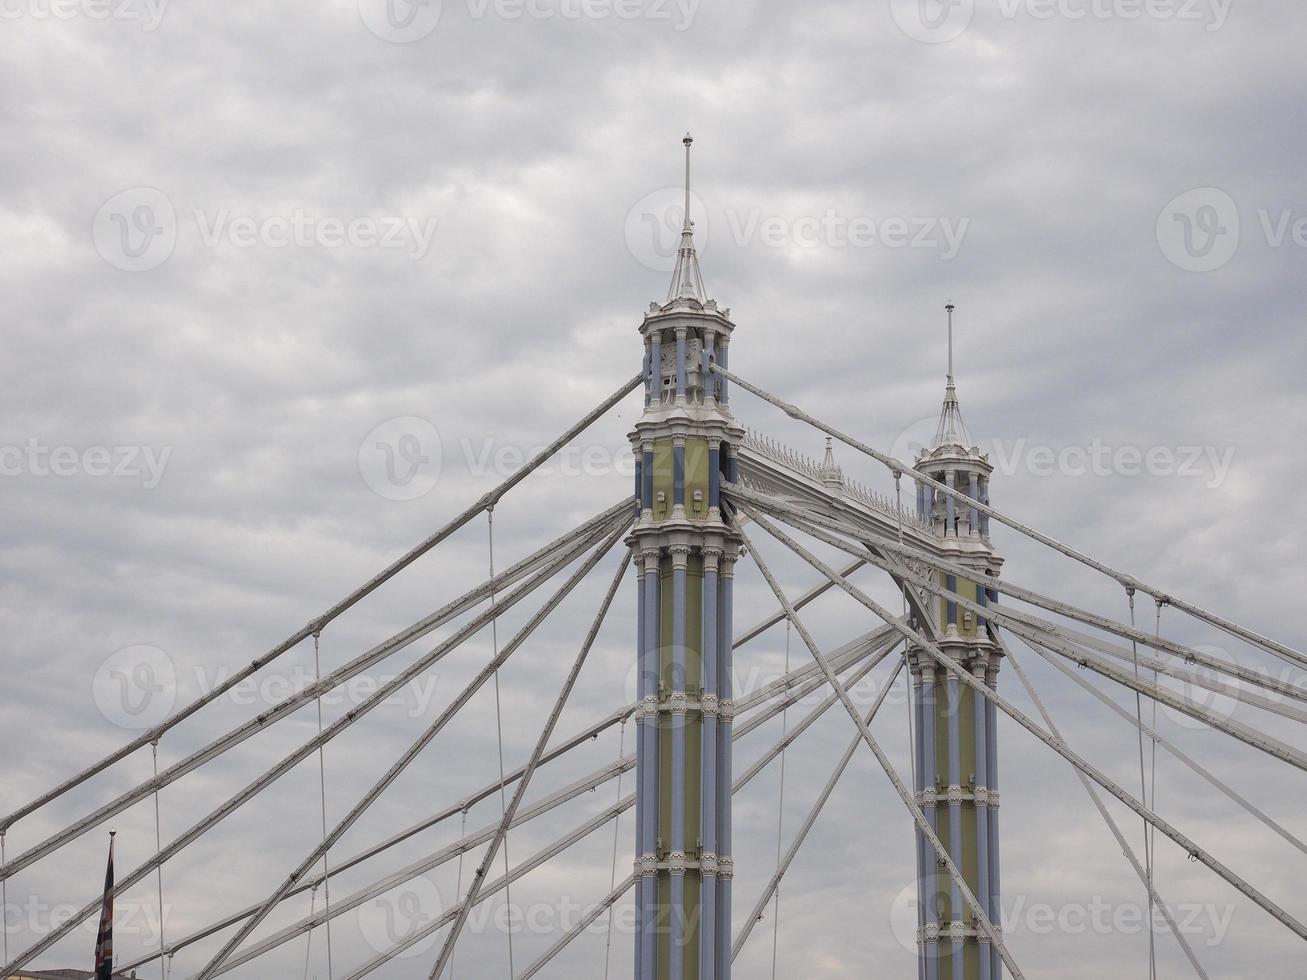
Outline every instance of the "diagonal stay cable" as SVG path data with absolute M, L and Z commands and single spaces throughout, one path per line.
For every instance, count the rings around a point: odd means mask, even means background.
M 738 529 L 753 559 L 776 598 L 786 608 L 790 619 L 814 658 L 822 666 L 828 682 L 837 693 L 846 711 L 857 727 L 861 736 L 873 753 L 920 830 L 934 849 L 940 862 L 946 869 L 964 900 L 971 909 L 979 927 L 987 936 L 1016 980 L 1024 980 L 1024 975 L 1005 946 L 999 933 L 935 831 L 930 825 L 920 807 L 899 776 L 853 704 L 844 685 L 840 681 L 793 609 L 756 548 L 752 547 L 744 530 Z M 767 524 L 755 513 L 745 507 L 745 514 L 776 537 L 783 533 Z M 919 643 L 922 639 L 904 625 L 900 630 L 908 630 Z M 877 615 L 893 618 L 887 610 Z M 823 566 L 820 570 L 829 577 L 829 570 Z
M 20 819 L 60 797 L 115 763 L 154 741 L 208 704 L 213 702 L 337 618 L 490 507 L 642 383 L 642 376 L 636 375 L 526 463 L 517 471 L 463 512 L 323 613 L 217 686 L 71 778 L 0 819 L 0 829 L 6 829 Z
M 912 466 L 885 454 L 820 421 L 798 408 L 747 382 L 716 364 L 712 364 L 709 369 L 777 407 L 791 417 L 809 424 L 860 452 L 875 459 L 893 471 L 913 473 L 915 479 L 978 511 L 1036 541 L 1115 580 L 1123 586 L 1143 592 L 1157 599 L 1164 599 L 1171 605 L 1230 634 L 1301 667 L 1307 667 L 1307 657 L 1300 652 L 1139 580 L 1061 542 L 957 490 L 916 471 Z
M 492 863 L 505 839 L 560 716 L 571 694 L 607 615 L 617 591 L 630 566 L 631 552 L 629 547 L 615 574 L 609 589 L 572 665 L 529 760 L 524 774 L 518 782 L 513 798 L 503 813 L 494 837 L 474 874 L 469 890 L 460 901 L 459 913 L 430 974 L 432 980 L 437 980 L 448 965 L 454 948 Z
M 1307 689 L 1293 679 L 1273 676 L 1265 672 L 1216 657 L 1182 644 L 1146 632 L 1019 585 L 1006 578 L 994 578 L 985 584 L 993 591 L 1163 652 L 1191 664 L 1196 663 L 1292 700 L 1307 702 Z M 940 570 L 965 578 L 975 575 L 975 570 L 919 548 L 890 541 L 869 525 L 853 525 L 847 521 L 764 494 L 736 483 L 730 493 L 771 513 L 794 515 L 825 528 L 855 538 L 870 547 L 865 539 L 872 535 L 876 551 L 925 563 Z M 818 491 L 813 491 L 819 502 L 826 498 Z
M 774 893 L 778 893 L 781 881 L 804 843 L 862 741 L 861 735 L 857 733 L 852 740 L 804 821 L 782 860 L 778 862 L 777 869 L 742 925 L 741 931 L 733 943 L 732 960 L 737 958 L 757 922 L 762 919 L 766 905 Z M 896 663 L 895 669 L 867 714 L 866 723 L 870 725 L 900 674 L 906 661 L 901 657 Z
M 208 743 L 168 768 L 157 777 L 147 780 L 25 851 L 0 868 L 0 879 L 7 878 L 97 826 L 139 801 L 234 747 L 332 689 L 472 608 L 486 595 L 489 588 L 526 578 L 539 584 L 540 569 L 555 567 L 560 555 L 574 557 L 618 520 L 627 518 L 635 509 L 632 500 L 624 499 L 617 504 L 551 543 L 509 569 L 494 582 L 482 583 L 450 603 L 338 668 L 323 678 Z
M 1150 810 L 1105 774 L 1068 748 L 1004 698 L 950 659 L 937 645 L 911 628 L 897 623 L 894 628 L 907 640 L 926 652 L 947 671 L 985 698 L 1141 817 L 1145 817 L 1193 858 L 1204 864 L 1300 938 L 1307 939 L 1307 927 L 1294 917 L 1168 822 Z M 887 622 L 894 618 L 891 613 L 848 582 L 778 528 L 745 507 L 746 513 L 799 556 L 838 584 L 846 593 Z
M 609 894 L 584 915 L 578 922 L 518 976 L 517 980 L 529 980 L 533 977 L 596 921 L 629 891 L 634 887 L 636 877 L 632 874 L 621 883 L 614 886 Z
M 393 679 L 382 685 L 358 706 L 327 727 L 323 734 L 312 738 L 204 817 L 166 847 L 126 876 L 117 886 L 122 892 L 207 832 L 324 744 L 375 708 L 485 626 L 493 616 L 502 614 L 531 593 L 574 559 L 575 553 L 570 549 L 562 552 L 499 603 L 497 609 L 481 614 Z M 8 964 L 5 969 L 14 972 L 52 945 L 100 908 L 102 901 L 98 896 Z M 592 533 L 583 539 L 587 546 L 597 535 Z M 629 512 L 622 520 L 629 522 L 634 515 Z
M 1297 768 L 1307 770 L 1307 755 L 1292 746 L 1232 719 L 1225 718 L 1161 686 L 1136 679 L 1127 672 L 1115 669 L 1101 658 L 1067 638 L 1055 624 L 1022 614 L 1015 614 L 995 606 L 982 606 L 956 593 L 946 592 L 938 583 L 904 569 L 898 569 L 893 574 L 977 615 L 1000 623 L 1016 635 L 1026 639 L 1036 635 L 1061 654 L 1130 689 L 1146 692 L 1149 697 L 1205 723 L 1214 728 Z M 855 546 L 823 531 L 813 521 L 782 515 L 781 520 L 838 549 L 857 554 Z M 881 559 L 869 556 L 868 561 L 874 565 L 882 565 Z M 728 497 L 740 500 L 732 493 Z
M 572 591 L 624 534 L 633 519 L 633 515 L 596 549 L 486 667 L 474 679 L 339 822 L 328 837 L 314 848 L 283 883 L 270 894 L 258 911 L 251 916 L 196 975 L 195 980 L 210 980 L 228 957 L 238 948 L 335 841 L 339 840 L 373 803 L 398 777 L 452 718 L 531 635 L 535 630 Z M 491 616 L 499 607 L 492 607 Z
M 1077 776 L 1120 847 L 1148 892 L 1150 904 L 1150 915 L 1153 904 L 1160 909 L 1177 941 L 1201 980 L 1210 980 L 1184 933 L 1179 927 L 1170 908 L 1156 891 L 1151 872 L 1148 867 L 1141 865 L 1135 852 L 1126 839 L 1117 822 L 1110 814 L 1097 791 L 1085 774 L 1077 770 Z M 1041 698 L 1011 650 L 996 633 L 992 634 L 1043 718 L 1050 732 L 1061 741 L 1066 742 Z M 1150 942 L 1150 966 L 1155 967 L 1155 946 Z

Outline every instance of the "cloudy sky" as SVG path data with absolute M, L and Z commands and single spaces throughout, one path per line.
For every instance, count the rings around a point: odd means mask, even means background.
M 996 460 L 995 504 L 1145 580 L 1300 647 L 1304 536 L 1299 498 L 1307 229 L 1302 50 L 1307 10 L 1290 0 L 953 0 L 783 3 L 754 0 L 352 0 L 170 4 L 165 0 L 0 0 L 0 276 L 6 301 L 0 415 L 1 808 L 8 813 L 259 655 L 453 516 L 639 369 L 639 315 L 667 290 L 684 131 L 695 134 L 695 212 L 709 290 L 735 313 L 732 369 L 871 443 L 901 451 L 934 424 L 945 371 L 943 304 L 957 303 L 959 392 L 974 437 Z M 1147 975 L 1140 885 L 1067 766 L 1014 725 L 1003 727 L 1004 883 L 1011 950 L 1029 975 L 1064 980 Z M 860 752 L 739 963 L 742 976 L 767 976 L 778 924 L 778 978 L 911 977 L 911 824 L 867 752 Z M 317 763 L 304 763 L 171 862 L 162 881 L 169 941 L 267 894 L 309 850 L 321 829 Z M 499 569 L 618 500 L 630 488 L 625 438 L 640 405 L 628 398 L 496 510 L 494 559 Z M 1158 890 L 1185 912 L 1207 972 L 1227 980 L 1296 976 L 1302 949 L 1289 932 L 1164 840 L 1158 843 Z M 482 786 L 497 768 L 494 689 L 486 687 L 331 854 L 342 859 Z M 1301 919 L 1307 858 L 1165 756 L 1155 788 L 1158 810 Z M 480 633 L 414 687 L 333 740 L 325 756 L 328 817 L 338 819 L 487 660 L 492 638 Z M 481 518 L 323 633 L 323 669 L 335 667 L 484 579 L 489 557 Z M 790 754 L 782 806 L 774 767 L 739 796 L 738 915 L 743 916 L 774 868 L 778 812 L 787 842 L 852 734 L 832 712 Z M 617 563 L 612 554 L 502 673 L 505 757 L 524 760 Z M 615 839 L 609 825 L 523 881 L 511 898 L 538 916 L 511 940 L 519 972 L 610 887 Z M 98 893 L 107 824 L 8 881 L 5 923 L 12 954 Z M 161 834 L 167 842 L 317 730 L 312 706 L 164 790 Z M 1307 836 L 1307 783 L 1254 750 L 1163 712 L 1158 726 L 1298 836 Z M 454 899 L 460 869 L 456 862 L 334 921 L 333 973 L 341 977 Z M 1132 730 L 1059 673 L 1021 652 L 1070 742 L 1128 786 L 1138 786 Z M 634 601 L 623 590 L 558 730 L 575 732 L 627 701 Z M 166 766 L 313 677 L 312 645 L 300 644 L 259 683 L 230 695 L 162 740 Z M 1005 531 L 995 532 L 1011 579 L 1126 617 L 1121 589 Z M 9 830 L 9 858 L 151 774 L 148 749 Z M 618 799 L 612 782 L 513 833 L 513 862 L 546 846 Z M 461 837 L 458 817 L 337 880 L 335 899 Z M 120 896 L 119 958 L 158 945 L 154 878 Z M 237 977 L 329 976 L 323 929 L 236 973 Z M 507 977 L 509 942 L 491 917 L 459 943 L 458 976 Z M 541 774 L 536 798 L 616 758 L 625 736 L 616 728 Z M 1277 662 L 1167 609 L 1163 631 L 1280 675 Z M 155 852 L 152 801 L 117 817 L 120 877 Z M 823 440 L 741 393 L 733 406 L 741 421 L 817 455 Z M 860 609 L 832 598 L 808 614 L 820 642 L 834 646 L 871 628 Z M 608 943 L 601 923 L 539 975 L 600 977 Z M 739 653 L 740 670 L 756 682 L 785 668 L 786 634 L 776 628 Z M 909 767 L 904 699 L 893 694 L 875 726 L 901 770 Z M 743 566 L 736 625 L 747 626 L 772 610 L 756 568 Z M 38 962 L 89 968 L 94 926 L 81 928 Z M 1216 705 L 1301 746 L 1301 729 L 1252 708 Z M 375 976 L 425 976 L 436 953 L 429 944 Z M 1171 937 L 1158 937 L 1160 976 L 1191 976 Z M 146 702 L 122 699 L 144 663 L 164 687 Z M 766 548 L 787 588 L 808 588 L 814 575 Z M 188 976 L 218 947 L 211 940 L 177 955 L 172 975 Z M 430 639 L 369 671 L 384 682 L 432 647 Z M 610 975 L 628 975 L 631 938 L 617 921 Z M 842 450 L 847 471 L 887 492 L 884 472 Z M 780 734 L 778 718 L 737 748 L 747 763 Z M 630 871 L 630 816 L 616 832 L 618 879 Z M 323 707 L 329 723 L 370 692 L 357 687 Z M 305 895 L 269 921 L 268 932 L 309 912 Z M 467 814 L 469 832 L 498 813 L 493 799 Z M 525 604 L 498 631 L 501 645 L 530 615 Z M 1033 711 L 1010 670 L 1003 690 Z

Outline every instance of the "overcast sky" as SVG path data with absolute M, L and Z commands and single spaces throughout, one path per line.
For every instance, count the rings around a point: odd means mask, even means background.
M 0 811 L 30 800 L 287 636 L 469 504 L 640 369 L 639 316 L 668 288 L 685 130 L 694 132 L 694 210 L 707 285 L 737 321 L 732 369 L 872 444 L 902 452 L 932 430 L 944 386 L 944 303 L 957 303 L 957 377 L 972 436 L 995 460 L 994 504 L 1107 562 L 1301 649 L 1304 539 L 1301 502 L 1307 181 L 1303 180 L 1306 10 L 1294 0 L 953 0 L 788 3 L 739 0 L 350 0 L 170 4 L 163 0 L 0 0 L 1 537 Z M 1004 895 L 1011 950 L 1029 975 L 1064 980 L 1147 975 L 1138 882 L 1068 767 L 1013 723 L 1002 727 Z M 866 750 L 859 753 L 784 884 L 777 975 L 794 980 L 913 976 L 910 820 Z M 317 762 L 306 762 L 170 863 L 163 883 L 169 941 L 270 892 L 321 834 Z M 496 510 L 495 563 L 502 568 L 630 492 L 626 436 L 640 408 L 630 397 Z M 1157 888 L 1186 914 L 1208 974 L 1227 980 L 1298 976 L 1302 948 L 1288 931 L 1160 837 Z M 331 854 L 342 859 L 485 784 L 497 768 L 494 689 L 486 686 Z M 1159 811 L 1301 920 L 1307 858 L 1164 755 L 1155 792 Z M 410 692 L 353 727 L 326 751 L 327 810 L 337 820 L 486 662 L 492 638 L 480 633 Z M 489 558 L 483 518 L 323 633 L 323 669 L 337 666 L 484 579 Z M 506 764 L 524 761 L 617 563 L 613 553 L 502 673 Z M 614 838 L 608 825 L 514 888 L 513 902 L 538 914 L 511 942 L 519 972 L 610 887 Z M 12 954 L 99 892 L 108 824 L 9 881 L 5 922 Z M 1307 837 L 1306 777 L 1165 710 L 1158 727 L 1297 835 Z M 165 843 L 317 730 L 312 706 L 161 794 Z M 334 921 L 331 939 L 337 977 L 454 901 L 460 869 L 456 862 Z M 1128 787 L 1138 788 L 1137 745 L 1127 724 L 1019 647 L 1068 741 Z M 558 729 L 571 734 L 628 701 L 635 605 L 627 582 Z M 227 697 L 162 740 L 166 766 L 312 679 L 313 647 L 301 643 L 258 686 Z M 773 766 L 738 797 L 737 925 L 775 868 L 779 785 Z M 1126 618 L 1120 587 L 999 529 L 1008 578 Z M 787 843 L 853 733 L 834 712 L 796 743 L 787 764 L 782 833 Z M 9 858 L 150 774 L 149 749 L 9 830 Z M 522 860 L 617 800 L 612 782 L 511 835 L 511 859 Z M 337 880 L 333 900 L 460 837 L 458 817 Z M 119 960 L 158 945 L 154 878 L 120 896 Z M 235 976 L 329 976 L 321 928 Z M 491 920 L 460 942 L 457 976 L 507 977 L 509 944 Z M 531 800 L 615 759 L 623 738 L 617 728 L 539 775 Z M 116 818 L 120 878 L 155 852 L 152 802 Z M 1165 633 L 1280 674 L 1277 662 L 1167 609 Z M 871 628 L 862 609 L 832 597 L 807 615 L 820 642 L 833 647 Z M 817 456 L 823 439 L 741 392 L 738 419 Z M 604 976 L 604 928 L 577 940 L 541 977 Z M 743 684 L 784 670 L 785 633 L 774 629 L 739 653 Z M 909 766 L 904 699 L 893 695 L 874 726 L 904 774 Z M 755 567 L 741 566 L 736 627 L 751 625 L 773 607 Z M 774 918 L 769 912 L 737 963 L 742 977 L 769 976 Z M 90 968 L 93 923 L 38 962 Z M 1300 747 L 1302 729 L 1247 706 L 1215 705 Z M 375 976 L 425 977 L 437 952 L 429 943 Z M 885 493 L 892 483 L 875 464 L 839 450 L 846 471 Z M 791 590 L 815 579 L 769 544 L 764 552 Z M 1160 976 L 1191 976 L 1174 940 L 1158 937 Z M 610 976 L 629 976 L 631 938 L 618 917 Z M 188 976 L 218 948 L 212 940 L 176 956 L 173 976 Z M 779 735 L 779 718 L 737 746 L 743 765 Z M 368 672 L 390 679 L 434 644 L 429 639 Z M 617 833 L 617 879 L 630 872 L 630 815 Z M 310 910 L 304 895 L 263 927 L 269 933 Z M 535 608 L 524 603 L 498 631 L 501 646 Z M 495 798 L 468 813 L 469 832 L 498 814 Z M 1008 668 L 1002 687 L 1026 711 L 1034 708 Z M 1137 847 L 1139 820 L 1111 805 Z M 366 693 L 324 706 L 329 723 Z

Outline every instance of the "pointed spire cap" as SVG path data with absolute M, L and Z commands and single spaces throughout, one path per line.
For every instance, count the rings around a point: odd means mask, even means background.
M 956 308 L 953 303 L 948 303 L 945 308 L 948 316 L 948 354 L 945 397 L 939 422 L 931 449 L 933 453 L 944 447 L 955 447 L 964 452 L 969 452 L 972 445 L 970 436 L 964 421 L 957 396 L 954 376 L 953 353 L 953 314 Z
M 667 298 L 668 305 L 680 299 L 688 299 L 700 303 L 707 303 L 708 295 L 703 279 L 693 238 L 693 223 L 690 210 L 690 155 L 693 138 L 688 132 L 682 141 L 685 148 L 684 219 L 680 245 Z

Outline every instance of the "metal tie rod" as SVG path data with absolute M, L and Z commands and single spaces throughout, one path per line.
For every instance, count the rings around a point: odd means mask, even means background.
M 343 914 L 405 882 L 417 877 L 489 841 L 495 833 L 496 821 L 433 854 L 386 876 L 334 903 L 330 911 L 318 911 L 233 956 L 218 972 L 223 974 L 279 946 L 327 920 Z M 636 757 L 633 753 L 590 774 L 534 804 L 514 820 L 512 826 L 517 827 L 588 793 L 635 767 Z M 732 741 L 738 741 L 827 682 L 822 678 L 804 685 L 781 701 L 771 705 L 732 731 Z M 734 781 L 732 792 L 739 792 L 767 767 L 794 739 L 782 737 L 747 771 Z M 255 906 L 216 925 L 211 925 L 173 944 L 165 953 L 173 953 L 247 917 L 259 907 Z M 825 713 L 834 702 L 833 696 L 811 711 L 794 731 L 806 730 Z M 162 954 L 157 950 L 123 967 L 129 969 L 158 959 Z M 858 683 L 874 664 L 861 666 L 849 683 Z M 634 802 L 631 795 L 621 806 L 622 813 Z M 309 885 L 305 881 L 295 893 L 305 890 Z
M 1114 668 L 1103 659 L 1065 639 L 1055 625 L 1032 617 L 1018 616 L 994 606 L 980 606 L 957 593 L 946 590 L 929 579 L 904 569 L 893 572 L 910 584 L 916 585 L 963 609 L 1004 624 L 1010 631 L 1023 638 L 1030 638 L 1032 631 L 1062 655 L 1096 671 L 1106 677 L 1205 723 L 1214 728 L 1297 768 L 1307 771 L 1307 756 L 1290 746 L 1250 727 L 1218 715 L 1158 685 L 1146 682 Z M 784 521 L 839 549 L 855 552 L 854 547 L 804 521 L 783 517 Z M 868 558 L 873 565 L 881 565 L 881 559 Z M 1286 711 L 1276 706 L 1268 710 Z
M 481 585 L 339 668 L 263 713 L 222 735 L 154 777 L 144 782 L 17 856 L 0 869 L 0 881 L 7 878 L 129 807 L 263 730 L 324 693 L 345 682 L 406 645 L 428 634 L 476 604 L 489 590 L 490 582 Z M 532 590 L 552 574 L 541 575 L 540 568 L 557 570 L 561 557 L 571 560 L 635 507 L 631 501 L 624 500 L 506 571 L 501 578 L 517 581 L 527 569 L 534 574 Z M 411 669 L 402 675 L 404 682 L 416 675 Z M 526 593 L 513 593 L 519 598 Z
M 0 831 L 6 830 L 18 820 L 58 798 L 90 778 L 139 749 L 157 740 L 168 731 L 245 680 L 304 640 L 323 628 L 476 517 L 495 505 L 503 496 L 642 383 L 642 375 L 636 375 L 498 486 L 484 495 L 473 505 L 329 609 L 206 694 L 189 703 L 155 726 L 58 786 L 0 819 Z
M 947 671 L 992 703 L 1037 738 L 1171 839 L 1189 855 L 1207 866 L 1273 917 L 1301 938 L 1307 939 L 1307 927 L 1165 820 L 1149 809 L 1107 776 L 1071 750 L 1000 695 L 975 678 L 940 650 L 936 644 L 909 627 L 896 625 L 896 629 L 910 642 L 926 652 Z M 756 514 L 751 514 L 753 519 L 813 567 L 835 581 L 846 593 L 887 622 L 894 618 L 888 611 L 844 579 L 778 528 Z
M 1196 663 L 1295 700 L 1307 702 L 1307 692 L 1290 681 L 1270 676 L 1263 672 L 1212 656 L 1184 645 L 1135 628 L 1013 583 L 1009 579 L 996 577 L 983 582 L 988 589 L 1169 654 L 1190 663 Z M 729 492 L 770 512 L 792 514 L 818 525 L 856 538 L 868 548 L 873 546 L 864 539 L 863 530 L 874 534 L 874 550 L 927 563 L 933 567 L 970 580 L 975 578 L 977 571 L 912 546 L 897 544 L 883 538 L 869 525 L 854 526 L 841 520 L 784 502 L 737 484 Z
M 849 697 L 846 689 L 832 670 L 799 617 L 792 609 L 782 590 L 759 553 L 742 530 L 737 529 L 764 578 L 779 602 L 786 608 L 789 619 L 816 661 L 822 666 L 828 682 L 838 695 L 846 711 L 857 727 L 861 737 L 872 751 L 917 826 L 934 849 L 940 863 L 944 866 L 972 912 L 979 927 L 987 936 L 1016 980 L 1024 980 L 1024 975 L 1005 946 L 1000 935 L 936 832 L 926 819 L 924 813 L 904 784 Z M 775 535 L 780 532 L 770 528 L 755 514 L 746 510 L 748 516 Z M 824 567 L 820 569 L 829 578 L 833 573 Z M 899 626 L 901 630 L 916 633 L 905 626 Z
M 816 419 L 800 409 L 770 394 L 712 363 L 709 369 L 784 411 L 789 416 L 809 424 L 855 449 L 877 460 L 894 472 L 913 473 L 913 478 L 951 497 L 1017 531 L 1115 580 L 1125 588 L 1139 591 L 1161 600 L 1235 636 L 1302 667 L 1307 667 L 1307 656 L 1295 650 L 1148 584 L 1074 549 L 995 509 L 917 471 L 911 466 L 883 453 Z
M 624 522 L 587 559 L 499 653 L 400 757 L 323 840 L 319 843 L 282 884 L 271 893 L 257 912 L 248 919 L 196 976 L 195 980 L 210 980 L 225 961 L 274 909 L 287 894 L 399 776 L 451 719 L 534 632 L 537 628 L 589 573 L 625 533 L 631 522 Z
M 123 892 L 222 821 L 316 750 L 385 700 L 483 627 L 494 617 L 502 614 L 541 585 L 573 559 L 566 552 L 487 611 L 479 616 L 391 681 L 382 686 L 359 706 L 342 717 L 207 815 L 153 857 L 138 867 L 116 886 Z M 100 908 L 101 900 L 96 898 L 9 964 L 5 970 L 13 972 L 52 945 Z

